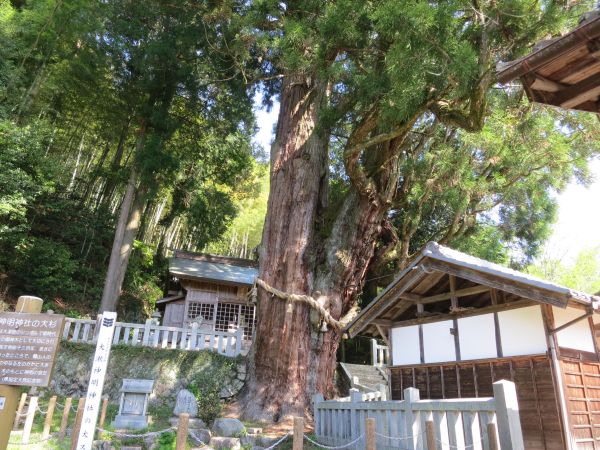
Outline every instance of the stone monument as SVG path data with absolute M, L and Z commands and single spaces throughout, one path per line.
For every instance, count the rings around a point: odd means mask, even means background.
M 153 388 L 154 380 L 134 379 L 122 379 L 122 385 L 119 412 L 112 424 L 115 429 L 142 429 L 148 426 L 147 408 L 149 396 Z
M 173 426 L 177 426 L 179 415 L 183 413 L 189 414 L 189 428 L 194 429 L 202 429 L 206 428 L 206 424 L 201 419 L 197 417 L 198 411 L 197 401 L 194 395 L 189 390 L 182 388 L 177 394 L 175 407 L 173 411 L 174 417 L 169 421 Z M 205 443 L 209 441 L 206 439 Z

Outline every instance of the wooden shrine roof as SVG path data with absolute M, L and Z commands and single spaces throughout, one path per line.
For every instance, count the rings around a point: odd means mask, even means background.
M 564 308 L 569 304 L 578 304 L 584 307 L 597 308 L 600 304 L 600 297 L 576 291 L 488 261 L 430 242 L 380 295 L 375 299 L 347 326 L 346 330 L 351 337 L 361 334 L 374 335 L 384 335 L 381 329 L 402 324 L 421 323 L 481 314 L 495 310 L 509 309 L 539 303 L 548 304 Z
M 500 63 L 497 69 L 497 78 L 500 83 L 506 83 L 516 79 L 520 79 L 528 96 L 531 101 L 552 105 L 563 108 L 600 113 L 600 11 L 595 11 L 584 15 L 578 27 L 563 36 L 538 43 L 532 53 L 520 59 L 506 63 Z

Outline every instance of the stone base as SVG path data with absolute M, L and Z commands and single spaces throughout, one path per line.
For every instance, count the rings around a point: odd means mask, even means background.
M 111 425 L 116 429 L 128 429 L 137 430 L 146 428 L 148 425 L 148 417 L 144 416 L 135 416 L 117 415 Z
M 201 420 L 203 419 L 195 418 L 190 418 L 189 420 L 188 427 L 192 429 L 205 429 L 207 428 L 206 424 Z M 178 417 L 173 417 L 169 419 L 169 424 L 170 422 L 171 426 L 177 427 L 179 419 Z
M 241 450 L 240 439 L 231 437 L 212 437 L 211 442 L 210 440 L 209 446 L 213 448 L 220 448 L 218 449 L 225 448 L 231 450 Z

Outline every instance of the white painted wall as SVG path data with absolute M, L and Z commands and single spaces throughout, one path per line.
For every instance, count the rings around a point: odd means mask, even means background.
M 497 357 L 497 352 L 494 319 L 493 313 L 477 316 L 458 319 L 459 338 L 461 357 L 462 360 L 491 358 Z
M 509 356 L 528 355 L 545 353 L 547 350 L 547 345 L 542 314 L 540 306 L 530 306 L 532 307 L 520 308 L 498 313 L 503 356 Z
M 453 325 L 453 321 L 442 321 L 440 322 L 430 323 L 422 325 L 423 327 L 424 353 L 425 363 L 455 361 L 456 357 L 454 336 L 449 332 Z
M 571 325 L 565 329 L 557 333 L 557 339 L 559 347 L 563 347 L 590 352 L 595 352 L 592 333 L 589 324 L 588 317 Z M 584 314 L 583 310 L 572 308 L 560 309 L 562 308 L 552 307 L 555 327 L 558 327 Z
M 404 327 L 392 328 L 391 332 L 392 346 L 392 365 L 399 365 L 420 364 L 420 350 L 418 326 L 408 326 Z

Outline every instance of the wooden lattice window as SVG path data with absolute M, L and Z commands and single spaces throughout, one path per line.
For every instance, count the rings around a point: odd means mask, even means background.
M 190 302 L 188 305 L 187 319 L 192 320 L 197 319 L 200 315 L 203 319 L 203 321 L 210 322 L 214 321 L 214 312 L 215 306 L 214 304 L 197 302 Z

